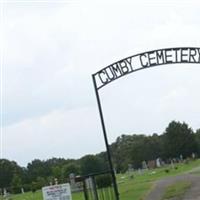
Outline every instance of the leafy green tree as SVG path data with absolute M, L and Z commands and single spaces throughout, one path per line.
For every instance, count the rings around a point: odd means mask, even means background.
M 102 171 L 104 167 L 103 165 L 104 165 L 100 159 L 96 156 L 92 155 L 87 155 L 83 157 L 80 160 L 81 170 L 81 174 L 84 175 L 95 173 L 101 172 Z
M 67 164 L 62 167 L 62 181 L 64 182 L 68 179 L 70 174 L 73 173 L 76 175 L 79 175 L 80 173 L 80 167 L 77 163 L 73 162 L 68 164 Z
M 150 136 L 144 135 L 122 135 L 116 139 L 116 141 L 110 145 L 111 154 L 115 169 L 119 172 L 125 172 L 131 164 L 135 168 L 141 167 L 142 161 L 146 160 L 146 161 L 155 159 L 159 157 L 165 159 L 178 157 L 182 154 L 184 157 L 191 156 L 192 153 L 197 153 L 200 157 L 200 128 L 194 134 L 193 131 L 186 123 L 172 121 L 168 126 L 162 135 L 154 134 Z M 4 159 L 0 159 L 0 188 L 10 187 L 14 192 L 18 192 L 23 187 L 27 191 L 32 189 L 32 191 L 39 189 L 45 185 L 49 185 L 50 182 L 54 183 L 55 178 L 58 178 L 59 183 L 67 181 L 70 173 L 85 175 L 109 170 L 109 166 L 106 152 L 102 152 L 95 155 L 87 155 L 77 160 L 73 159 L 53 158 L 43 161 L 36 159 L 29 163 L 26 168 L 22 168 L 15 162 Z M 104 185 L 105 185 L 101 180 L 99 181 Z
M 165 131 L 163 139 L 164 141 L 164 148 L 165 152 L 164 153 L 166 158 L 173 158 L 178 157 L 181 155 L 183 155 L 185 157 L 191 156 L 191 154 L 197 152 L 197 144 L 194 135 L 193 131 L 185 122 L 181 123 L 181 122 L 172 121 L 168 126 Z
M 35 188 L 40 189 L 43 187 L 47 185 L 47 180 L 46 182 L 45 178 L 41 177 L 37 177 L 36 181 L 36 185 L 37 187 Z
M 21 191 L 22 185 L 22 181 L 19 175 L 15 174 L 14 174 L 11 184 L 12 192 L 15 193 L 20 193 Z
M 115 141 L 111 146 L 111 148 L 113 159 L 114 165 L 117 172 L 125 172 L 128 168 L 128 164 L 130 164 L 131 163 L 132 149 L 134 141 L 135 138 L 133 136 L 129 135 L 122 135 L 116 139 L 116 143 Z
M 96 177 L 96 181 L 95 179 L 98 188 L 103 188 L 110 187 L 112 184 L 112 178 L 110 174 L 103 174 L 105 175 L 100 175 Z
M 53 168 L 52 166 L 52 175 L 53 177 L 59 179 L 57 180 L 61 180 L 62 174 L 62 168 L 58 166 L 54 166 Z
M 101 164 L 102 162 L 102 171 L 107 171 L 111 168 L 109 168 L 108 157 L 107 152 L 102 152 L 100 153 L 95 155 L 100 161 Z
M 11 186 L 11 182 L 12 182 L 14 175 L 15 174 L 19 176 L 22 176 L 23 172 L 22 168 L 19 166 L 18 166 L 16 162 L 7 160 L 8 159 L 0 159 L 0 188 L 9 187 Z
M 47 176 L 47 185 L 50 185 L 54 183 L 55 178 L 53 176 L 49 176 L 48 178 Z
M 31 184 L 31 191 L 34 193 L 35 192 L 39 189 L 38 186 L 37 182 L 35 181 L 34 180 Z
M 199 157 L 200 155 L 200 129 L 198 129 L 197 131 L 196 129 L 195 138 L 195 139 L 197 143 L 197 152 Z
M 136 134 L 132 135 L 123 135 L 117 138 L 116 142 L 112 144 L 112 151 L 114 163 L 116 168 L 117 172 L 123 172 L 127 171 L 129 165 L 131 164 L 134 168 L 138 168 L 141 167 L 142 161 L 155 159 L 159 157 L 161 157 L 162 151 L 161 152 L 162 146 L 162 138 L 156 134 L 153 134 L 152 136 L 138 135 L 134 135 Z
M 35 182 L 37 178 L 38 177 L 42 177 L 46 178 L 51 175 L 51 169 L 45 161 L 42 161 L 38 159 L 33 160 L 30 164 L 29 162 L 27 167 L 28 171 L 28 175 L 30 178 L 30 182 Z
M 138 135 L 140 136 L 134 136 L 134 142 L 131 149 L 131 159 L 132 163 L 135 168 L 141 168 L 142 162 L 142 161 L 147 160 L 151 160 L 153 156 L 151 155 L 151 151 L 149 147 L 150 147 L 150 139 L 147 137 L 143 135 Z

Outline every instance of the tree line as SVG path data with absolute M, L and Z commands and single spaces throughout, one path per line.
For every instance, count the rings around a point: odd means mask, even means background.
M 141 167 L 143 161 L 156 160 L 154 159 L 160 158 L 166 162 L 173 158 L 178 158 L 181 156 L 185 158 L 189 157 L 193 154 L 200 158 L 200 129 L 193 131 L 189 125 L 184 122 L 172 121 L 161 135 L 155 133 L 149 136 L 140 134 L 126 135 L 122 135 L 115 140 L 110 146 L 114 166 L 117 173 L 125 173 L 130 165 L 136 169 Z M 27 164 L 27 167 L 21 167 L 14 161 L 10 161 L 6 159 L 0 159 L 0 187 L 2 192 L 4 188 L 13 193 L 21 192 L 21 187 L 25 191 L 34 191 L 46 185 L 54 184 L 55 180 L 61 183 L 69 181 L 69 174 L 73 173 L 77 175 L 85 175 L 109 170 L 106 151 L 101 153 L 94 155 L 86 155 L 79 159 L 52 158 L 47 160 L 42 160 L 36 159 Z

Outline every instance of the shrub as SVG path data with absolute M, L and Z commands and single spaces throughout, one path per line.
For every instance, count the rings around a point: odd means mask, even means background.
M 29 184 L 24 184 L 23 186 L 24 192 L 32 191 L 31 190 L 31 185 Z
M 112 185 L 112 180 L 111 175 L 107 174 L 103 175 L 101 175 L 97 177 L 96 178 L 96 183 L 98 188 L 104 188 L 108 187 Z
M 37 191 L 38 187 L 37 189 L 37 183 L 36 182 L 32 182 L 31 185 L 31 190 L 33 193 Z
M 13 194 L 16 194 L 21 193 L 21 187 L 20 186 L 18 187 L 12 187 L 11 190 Z
M 169 169 L 165 169 L 165 172 L 168 173 L 171 171 Z

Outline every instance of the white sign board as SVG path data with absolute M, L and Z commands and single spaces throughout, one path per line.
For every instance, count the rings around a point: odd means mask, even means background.
M 56 185 L 45 187 L 42 188 L 43 195 L 43 199 L 46 200 L 72 200 L 70 186 L 70 184 L 68 183 L 64 184 Z

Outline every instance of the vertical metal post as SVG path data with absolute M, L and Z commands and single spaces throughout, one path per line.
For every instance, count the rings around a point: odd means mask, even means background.
M 86 183 L 86 179 L 83 179 L 83 187 L 85 200 L 88 200 L 88 196 Z
M 89 177 L 91 178 L 92 184 L 92 189 L 94 197 L 94 200 L 99 200 L 98 195 L 96 184 L 95 177 L 93 176 Z
M 92 75 L 94 87 L 95 88 L 95 92 L 97 100 L 98 107 L 101 121 L 101 123 L 103 131 L 104 138 L 107 151 L 108 160 L 111 172 L 112 180 L 113 180 L 113 184 L 116 200 L 119 200 L 119 195 L 116 179 L 113 166 L 111 158 L 111 155 L 108 142 L 106 131 L 103 115 L 100 99 L 96 83 L 94 75 Z

